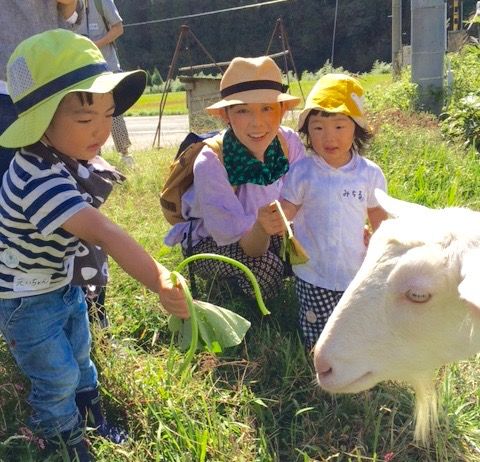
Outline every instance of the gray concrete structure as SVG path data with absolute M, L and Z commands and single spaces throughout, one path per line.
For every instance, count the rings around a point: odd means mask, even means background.
M 401 17 L 402 0 L 392 0 L 392 63 L 393 77 L 397 79 L 400 75 L 402 66 L 402 15 Z
M 199 132 L 205 132 L 214 129 L 220 128 L 222 125 L 218 119 L 210 116 L 206 113 L 205 108 L 221 99 L 220 92 L 220 83 L 221 77 L 195 76 L 179 76 L 179 80 L 185 85 L 190 131 Z
M 412 81 L 419 85 L 419 109 L 439 114 L 442 108 L 443 100 L 444 58 L 446 47 L 446 5 L 445 0 L 411 0 L 411 38 L 412 60 Z

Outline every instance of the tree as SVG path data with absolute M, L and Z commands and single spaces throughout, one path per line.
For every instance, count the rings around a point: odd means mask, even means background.
M 172 18 L 258 3 L 265 0 L 203 0 L 199 2 L 195 0 L 115 0 L 125 23 L 125 33 L 118 41 L 121 62 L 126 69 L 143 68 L 153 70 L 156 66 L 161 74 L 167 75 L 182 24 L 186 23 L 217 61 L 228 61 L 237 56 L 256 56 L 264 54 L 277 19 L 282 17 L 298 71 L 317 71 L 331 56 L 334 16 L 336 0 L 294 0 L 271 5 L 191 18 L 152 23 L 156 19 Z M 355 72 L 368 71 L 376 60 L 391 62 L 391 2 L 383 0 L 339 0 L 339 7 L 336 31 L 334 65 Z M 179 66 L 205 63 L 207 59 L 203 51 L 191 41 L 181 52 L 178 62 Z M 403 16 L 404 44 L 409 43 L 410 12 L 410 1 L 403 1 Z M 464 4 L 465 14 L 469 11 L 466 5 L 474 5 L 476 0 L 466 0 Z M 144 22 L 143 25 L 128 27 L 131 23 Z

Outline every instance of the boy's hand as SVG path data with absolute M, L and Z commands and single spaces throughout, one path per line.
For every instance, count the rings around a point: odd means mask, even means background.
M 180 286 L 173 286 L 170 276 L 170 272 L 164 268 L 160 273 L 159 282 L 159 295 L 160 301 L 164 308 L 171 314 L 183 319 L 187 319 L 189 316 L 185 296 Z

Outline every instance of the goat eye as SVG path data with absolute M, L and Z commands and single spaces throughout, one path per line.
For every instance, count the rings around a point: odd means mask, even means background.
M 431 298 L 433 296 L 429 293 L 422 292 L 418 292 L 412 289 L 410 289 L 406 292 L 406 296 L 411 302 L 416 303 L 424 303 L 428 302 Z

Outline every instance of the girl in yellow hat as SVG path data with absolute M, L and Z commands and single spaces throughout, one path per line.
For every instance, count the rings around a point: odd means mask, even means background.
M 307 263 L 292 266 L 296 279 L 296 292 L 300 307 L 299 322 L 306 348 L 313 347 L 334 308 L 362 263 L 366 249 L 364 227 L 367 220 L 374 231 L 387 216 L 374 197 L 374 188 L 386 190 L 386 180 L 379 166 L 362 156 L 363 149 L 372 136 L 366 122 L 363 107 L 364 90 L 357 79 L 344 74 L 328 74 L 319 79 L 307 98 L 306 105 L 299 117 L 298 130 L 304 137 L 309 156 L 295 164 L 285 182 L 281 194 L 281 203 L 288 218 L 293 219 L 295 234 L 310 257 Z

